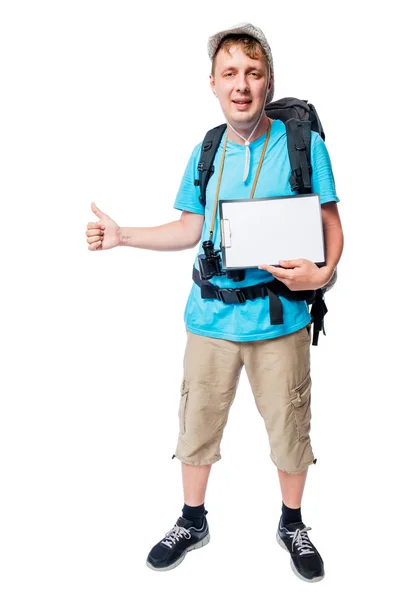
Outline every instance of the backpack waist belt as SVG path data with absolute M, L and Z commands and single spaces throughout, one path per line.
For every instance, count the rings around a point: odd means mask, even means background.
M 212 284 L 206 280 L 202 280 L 197 269 L 193 267 L 192 279 L 201 289 L 201 297 L 204 299 L 216 299 L 221 301 L 225 304 L 243 304 L 248 300 L 252 300 L 269 297 L 270 303 L 270 317 L 271 325 L 278 325 L 283 324 L 283 307 L 279 296 L 285 297 L 286 299 L 298 301 L 303 300 L 312 305 L 311 315 L 314 326 L 313 341 L 313 345 L 317 345 L 318 339 L 319 331 L 324 330 L 323 324 L 323 320 L 327 310 L 322 294 L 317 293 L 311 290 L 293 292 L 279 280 L 275 280 L 268 282 L 264 282 L 250 286 L 239 288 L 221 288 Z

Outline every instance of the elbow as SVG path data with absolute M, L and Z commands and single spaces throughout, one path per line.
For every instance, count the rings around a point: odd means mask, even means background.
M 197 236 L 197 237 L 191 240 L 188 244 L 187 248 L 190 249 L 197 247 L 197 246 L 200 241 L 201 237 Z

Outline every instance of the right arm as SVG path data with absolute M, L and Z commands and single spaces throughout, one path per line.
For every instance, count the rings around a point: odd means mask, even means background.
M 182 211 L 180 220 L 153 227 L 121 227 L 119 234 L 120 241 L 118 245 L 152 250 L 165 251 L 174 251 L 192 248 L 198 244 L 200 240 L 204 221 L 204 215 L 197 214 L 185 211 Z
M 155 227 L 120 227 L 107 215 L 98 209 L 96 205 L 92 202 L 92 210 L 100 220 L 96 223 L 88 223 L 86 233 L 89 250 L 101 250 L 110 249 L 117 246 L 129 246 L 144 249 L 164 251 L 173 251 L 193 248 L 200 241 L 204 220 L 204 215 L 183 211 L 179 220 Z
M 200 240 L 204 223 L 204 209 L 199 200 L 199 190 L 194 184 L 198 171 L 198 164 L 200 157 L 202 144 L 198 144 L 193 151 L 188 163 L 173 207 L 181 211 L 181 219 L 155 227 L 120 227 L 107 215 L 98 209 L 93 202 L 91 206 L 94 213 L 100 220 L 96 223 L 88 223 L 86 235 L 90 250 L 103 250 L 112 248 L 116 246 L 128 246 L 136 248 L 163 251 L 174 251 L 192 248 L 197 245 Z

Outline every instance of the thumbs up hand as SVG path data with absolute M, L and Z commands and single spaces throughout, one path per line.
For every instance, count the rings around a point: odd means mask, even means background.
M 91 206 L 93 212 L 100 220 L 95 223 L 90 221 L 87 225 L 86 235 L 89 250 L 103 250 L 110 249 L 119 245 L 120 239 L 119 235 L 120 231 L 120 227 L 108 215 L 104 213 L 92 201 Z

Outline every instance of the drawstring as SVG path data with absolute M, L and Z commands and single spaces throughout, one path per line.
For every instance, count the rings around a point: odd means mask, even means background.
M 249 146 L 251 137 L 252 137 L 262 117 L 265 112 L 265 105 L 266 99 L 268 92 L 268 84 L 266 91 L 264 95 L 263 109 L 261 111 L 258 119 L 255 126 L 247 139 L 237 132 L 227 119 L 227 123 L 232 130 L 245 142 L 245 161 L 243 178 L 243 182 L 246 182 L 249 174 L 250 164 L 250 148 Z
M 249 173 L 250 163 L 250 148 L 249 146 L 251 137 L 252 137 L 260 121 L 264 111 L 262 111 L 258 119 L 254 128 L 251 133 L 247 139 L 237 132 L 231 124 L 227 120 L 227 123 L 231 128 L 240 138 L 244 140 L 245 144 L 245 162 L 243 178 L 243 182 L 246 182 Z

